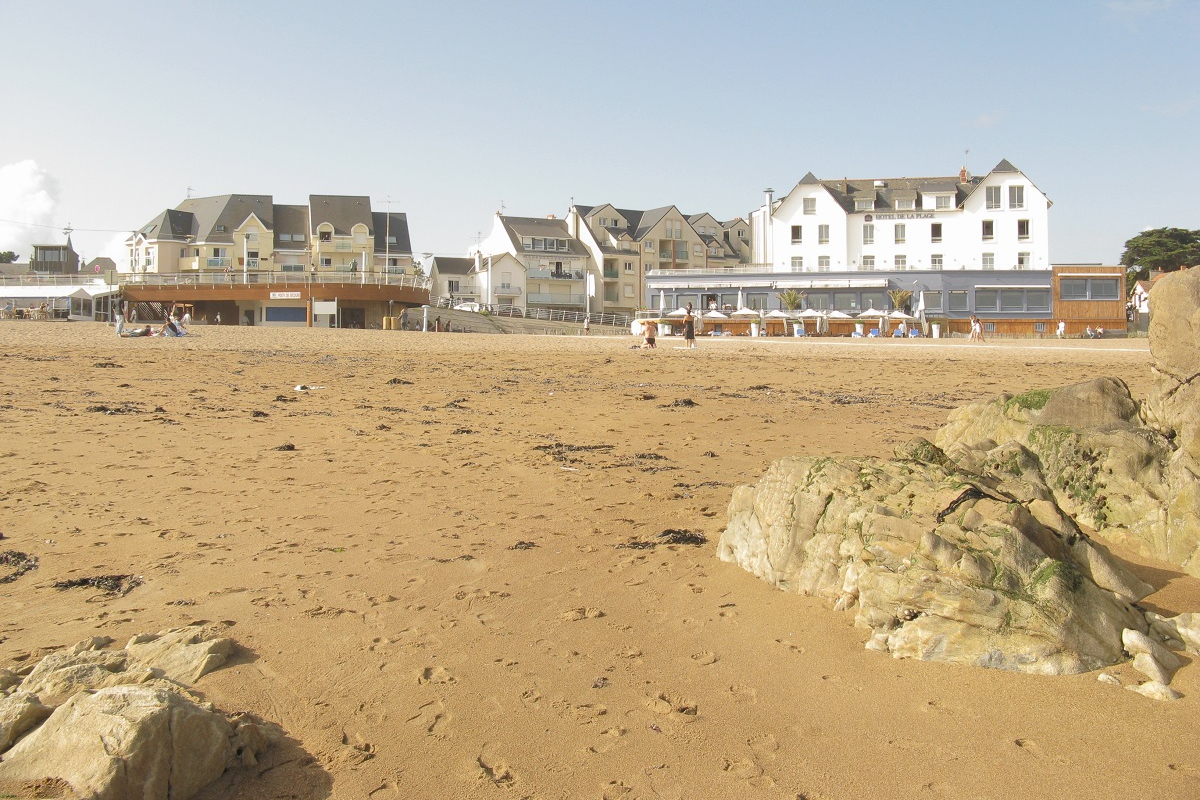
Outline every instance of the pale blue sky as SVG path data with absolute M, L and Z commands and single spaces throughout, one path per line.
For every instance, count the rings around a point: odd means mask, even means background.
M 563 215 L 571 201 L 639 208 L 675 204 L 688 214 L 706 210 L 725 220 L 760 205 L 765 186 L 784 194 L 809 170 L 821 178 L 873 178 L 956 174 L 969 148 L 968 169 L 981 174 L 1006 157 L 1051 198 L 1051 260 L 1116 262 L 1125 240 L 1148 226 L 1200 227 L 1200 82 L 1200 0 L 945 2 L 484 2 L 236 2 L 0 0 L 0 100 L 7 114 L 0 131 L 0 167 L 32 159 L 51 187 L 53 206 L 38 222 L 119 231 L 136 229 L 194 189 L 196 194 L 263 193 L 283 203 L 303 203 L 309 193 L 366 194 L 408 213 L 415 251 L 462 254 L 502 204 L 512 215 Z M 24 189 L 9 170 L 9 186 L 0 185 L 0 219 L 11 214 Z M 114 234 L 79 232 L 74 239 L 85 256 L 97 255 Z

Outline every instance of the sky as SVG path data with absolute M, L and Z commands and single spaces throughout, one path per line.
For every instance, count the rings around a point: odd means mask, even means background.
M 1117 262 L 1127 239 L 1150 227 L 1200 228 L 1200 0 L 1011 0 L 1005 3 L 766 0 L 553 2 L 229 0 L 79 0 L 0 0 L 0 108 L 0 247 L 27 259 L 31 244 L 57 241 L 68 224 L 82 256 L 121 255 L 123 238 L 189 195 L 271 194 L 277 203 L 304 204 L 309 194 L 370 195 L 377 210 L 406 211 L 415 254 L 461 255 L 492 227 L 493 215 L 564 216 L 571 203 L 643 209 L 669 205 L 730 220 L 760 206 L 765 186 L 783 196 L 810 170 L 820 179 L 955 176 L 962 165 L 981 175 L 1006 158 L 1050 198 L 1050 253 L 1053 263 Z

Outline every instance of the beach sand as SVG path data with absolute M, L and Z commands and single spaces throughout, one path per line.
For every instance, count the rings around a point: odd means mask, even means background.
M 127 637 L 200 620 L 224 624 L 242 648 L 229 665 L 200 679 L 195 688 L 223 711 L 248 710 L 281 725 L 288 735 L 257 768 L 229 775 L 202 795 L 206 798 L 925 798 L 1200 796 L 1200 672 L 1188 660 L 1173 684 L 1186 698 L 1163 704 L 1097 681 L 1096 675 L 1041 677 L 892 658 L 863 649 L 867 633 L 820 601 L 782 592 L 714 556 L 733 486 L 756 480 L 773 460 L 786 455 L 889 456 L 894 445 L 935 432 L 951 409 L 968 402 L 1107 375 L 1125 379 L 1138 398 L 1151 388 L 1146 340 L 1005 342 L 701 340 L 698 350 L 631 351 L 632 338 L 440 335 L 393 332 L 199 327 L 185 340 L 119 340 L 102 324 L 0 323 L 0 547 L 37 555 L 40 568 L 0 587 L 0 666 L 12 668 L 89 636 Z M 1200 582 L 1162 564 L 1139 563 L 1138 571 L 1160 589 L 1145 605 L 1168 614 L 1200 610 Z M 55 591 L 53 581 L 122 572 L 143 577 L 144 585 L 113 599 L 90 589 Z M 621 548 L 673 528 L 703 533 L 708 544 Z M 1109 670 L 1127 684 L 1141 679 L 1127 663 Z

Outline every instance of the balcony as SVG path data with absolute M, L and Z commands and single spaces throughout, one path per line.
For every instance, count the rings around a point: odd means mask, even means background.
M 527 302 L 532 305 L 573 306 L 585 306 L 585 294 L 532 293 L 527 295 Z
M 249 269 L 258 269 L 259 265 L 260 259 L 256 258 L 250 258 L 246 260 L 246 267 Z
M 227 268 L 232 265 L 232 261 L 230 257 L 209 257 L 206 261 L 208 268 Z
M 520 296 L 522 293 L 522 288 L 509 284 L 499 284 L 495 290 L 496 295 L 501 296 Z
M 559 280 L 576 280 L 581 281 L 585 278 L 582 270 L 560 270 L 538 269 L 529 269 L 527 274 L 529 278 Z
M 618 274 L 618 270 L 615 268 L 605 268 L 603 271 L 603 278 L 606 280 L 615 280 L 619 277 Z

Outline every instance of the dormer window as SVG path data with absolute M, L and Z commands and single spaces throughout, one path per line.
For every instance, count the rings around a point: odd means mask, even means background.
M 223 233 L 226 232 L 226 227 L 227 226 L 219 224 L 215 226 L 215 231 L 219 233 Z
M 915 209 L 915 199 L 896 199 L 896 209 L 900 211 L 911 211 Z
M 855 201 L 855 211 L 869 211 L 874 210 L 874 198 L 857 198 Z
M 319 241 L 324 242 L 330 242 L 332 238 L 332 231 L 323 230 L 319 232 Z
M 951 197 L 948 195 L 939 195 L 935 197 L 935 210 L 949 210 L 951 206 Z

